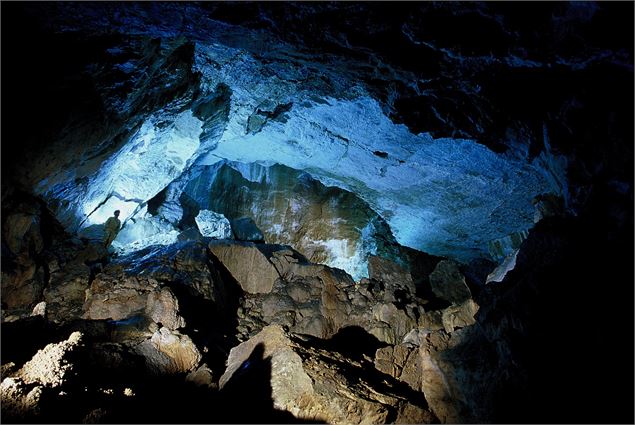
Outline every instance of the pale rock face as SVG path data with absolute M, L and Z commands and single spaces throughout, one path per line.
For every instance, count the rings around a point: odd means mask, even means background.
M 158 216 L 153 216 L 147 213 L 147 208 L 144 208 L 127 221 L 113 242 L 112 246 L 123 254 L 139 250 L 148 246 L 155 245 L 168 245 L 177 241 L 178 231 L 170 222 Z
M 69 354 L 75 350 L 81 345 L 82 335 L 80 332 L 73 332 L 68 339 L 59 343 L 50 344 L 37 352 L 17 373 L 17 377 L 21 378 L 26 384 L 35 383 L 47 386 L 59 386 L 63 384 L 74 367 L 68 358 Z
M 150 293 L 148 296 L 146 308 L 146 313 L 154 322 L 159 323 L 171 330 L 175 330 L 184 327 L 186 324 L 184 318 L 179 315 L 179 307 L 178 300 L 170 289 L 164 286 L 160 291 Z
M 259 249 L 257 245 L 251 242 L 237 242 L 227 243 L 220 241 L 209 243 L 209 250 L 227 269 L 246 293 L 254 294 L 269 293 L 273 286 L 279 275 L 274 266 Z
M 27 385 L 19 378 L 13 378 L 9 377 L 4 379 L 0 385 L 0 398 L 2 405 L 2 410 L 3 414 L 22 418 L 39 414 L 39 404 L 42 393 L 42 387 L 38 386 L 32 387 Z
M 164 327 L 154 332 L 150 340 L 147 340 L 136 346 L 135 350 L 140 355 L 144 357 L 146 361 L 146 365 L 151 372 L 158 374 L 176 374 L 189 372 L 195 369 L 198 365 L 202 356 L 198 349 L 189 336 L 181 334 L 177 331 L 171 331 Z
M 229 220 L 224 215 L 208 210 L 202 209 L 195 218 L 196 223 L 200 232 L 204 236 L 216 239 L 228 239 L 232 238 L 232 229 Z
M 507 274 L 514 269 L 516 265 L 516 261 L 519 250 L 520 249 L 516 249 L 506 257 L 502 263 L 497 267 L 487 276 L 486 283 L 498 282 L 502 282 Z
M 229 162 L 220 162 L 212 166 L 196 168 L 183 188 L 183 197 L 187 198 L 186 205 L 196 205 L 201 208 L 221 212 L 230 219 L 236 238 L 240 240 L 266 241 L 270 243 L 291 245 L 314 263 L 320 263 L 345 270 L 357 280 L 368 275 L 367 260 L 369 255 L 380 254 L 391 257 L 397 256 L 396 243 L 387 224 L 364 201 L 354 194 L 336 187 L 327 187 L 306 173 L 277 164 L 270 166 Z M 248 230 L 242 221 L 252 218 L 259 230 Z

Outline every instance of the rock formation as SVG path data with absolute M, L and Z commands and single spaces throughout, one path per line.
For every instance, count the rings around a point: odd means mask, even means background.
M 1 238 L 1 413 L 3 422 L 72 423 L 365 423 L 633 422 L 633 131 L 633 4 L 604 2 L 517 4 L 493 3 L 270 3 L 247 2 L 35 3 L 3 2 L 3 74 Z M 117 209 L 123 225 L 109 249 L 103 247 L 103 222 Z

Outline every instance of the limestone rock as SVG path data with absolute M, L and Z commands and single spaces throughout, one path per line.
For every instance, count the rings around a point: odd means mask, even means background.
M 498 282 L 502 282 L 507 274 L 509 272 L 514 269 L 516 265 L 516 261 L 519 250 L 516 249 L 504 259 L 502 263 L 498 266 L 488 275 L 486 279 L 486 283 Z
M 34 316 L 46 316 L 46 302 L 43 301 L 39 303 L 33 308 L 31 315 Z
M 215 382 L 212 370 L 206 364 L 202 364 L 199 368 L 191 372 L 186 376 L 185 381 L 190 382 L 199 387 L 206 387 L 216 389 L 218 384 Z
M 137 353 L 145 358 L 147 368 L 152 372 L 158 375 L 163 374 L 174 374 L 190 372 L 197 366 L 201 359 L 201 354 L 189 336 L 182 334 L 177 331 L 171 331 L 164 327 L 154 333 L 151 338 L 138 345 L 135 349 Z
M 398 288 L 409 291 L 410 296 L 414 296 L 416 293 L 415 285 L 411 276 L 410 272 L 394 262 L 388 259 L 381 257 L 372 255 L 369 256 L 368 265 L 369 278 L 377 280 Z
M 154 333 L 150 339 L 143 342 L 135 347 L 135 352 L 139 355 L 145 358 L 146 366 L 149 371 L 157 375 L 167 374 L 169 375 L 190 372 L 196 367 L 201 359 L 201 354 L 188 336 L 184 335 L 177 331 L 171 331 L 166 328 L 161 328 Z
M 199 241 L 183 241 L 167 246 L 160 246 L 150 247 L 127 256 L 126 261 L 121 264 L 123 271 L 105 269 L 105 273 L 117 275 L 121 273 L 125 276 L 137 276 L 142 275 L 150 279 L 160 282 L 171 282 L 189 287 L 208 300 L 217 301 L 218 304 L 222 304 L 225 297 L 223 282 L 214 275 L 210 276 L 210 265 L 207 244 Z
M 408 384 L 413 390 L 422 392 L 421 375 L 421 365 L 418 346 L 406 343 L 393 346 L 388 346 L 377 350 L 375 357 L 375 366 L 378 370 L 396 378 Z
M 57 322 L 64 322 L 81 317 L 83 312 L 83 305 L 86 297 L 90 276 L 90 268 L 81 262 L 73 261 L 60 270 L 52 274 L 49 285 L 44 292 L 44 299 L 47 304 L 47 318 L 52 321 Z
M 449 302 L 458 304 L 470 298 L 471 294 L 464 277 L 461 273 L 456 262 L 449 260 L 443 260 L 438 263 L 435 269 L 430 276 L 430 282 L 435 295 Z
M 74 366 L 69 360 L 69 356 L 81 345 L 82 335 L 80 332 L 73 332 L 68 339 L 59 343 L 50 344 L 37 352 L 17 373 L 17 377 L 21 378 L 26 384 L 36 383 L 47 386 L 60 386 L 65 382 Z
M 121 320 L 144 311 L 147 305 L 149 293 L 153 292 L 158 285 L 153 279 L 136 278 L 122 274 L 114 274 L 102 273 L 93 281 L 89 289 L 86 293 L 86 301 L 84 305 L 85 312 L 84 317 L 88 319 L 97 320 L 104 319 Z
M 232 238 L 232 228 L 230 222 L 224 215 L 208 210 L 202 209 L 195 218 L 195 220 L 200 232 L 204 236 L 216 239 L 228 239 Z
M 159 292 L 150 292 L 147 299 L 146 312 L 147 316 L 157 323 L 159 323 L 172 331 L 185 326 L 185 320 L 179 314 L 179 304 L 177 299 L 171 290 L 167 287 L 163 287 Z
M 25 420 L 24 419 L 32 417 L 39 413 L 39 405 L 42 394 L 42 386 L 36 385 L 26 385 L 22 379 L 18 378 L 5 378 L 0 385 L 0 397 L 4 422 L 8 418 Z
M 477 322 L 474 317 L 478 311 L 479 307 L 472 299 L 470 299 L 458 305 L 452 305 L 443 310 L 442 315 L 442 322 L 444 330 L 448 333 L 452 333 L 456 328 L 460 328 L 472 325 Z
M 261 379 L 266 379 L 265 387 L 269 389 L 274 408 L 292 414 L 297 418 L 316 422 L 362 424 L 386 423 L 390 417 L 400 417 L 414 423 L 429 423 L 435 420 L 434 415 L 428 410 L 422 397 L 419 403 L 410 404 L 394 385 L 385 381 L 380 386 L 381 379 L 373 375 L 372 369 L 366 370 L 364 365 L 335 353 L 315 347 L 291 335 L 286 334 L 280 326 L 272 325 L 266 327 L 251 339 L 232 349 L 227 364 L 227 368 L 220 381 L 223 394 L 242 394 L 249 399 L 250 385 L 254 385 Z M 255 409 L 268 407 L 252 403 Z M 366 379 L 370 374 L 372 378 Z
M 177 235 L 177 240 L 182 242 L 183 241 L 201 241 L 203 240 L 203 236 L 197 227 L 191 227 L 181 232 Z
M 257 331 L 263 324 L 278 324 L 296 332 L 323 338 L 330 338 L 345 326 L 360 326 L 382 341 L 394 344 L 399 342 L 412 329 L 417 327 L 417 318 L 422 312 L 421 307 L 415 304 L 413 293 L 396 283 L 381 284 L 382 288 L 369 288 L 367 284 L 356 284 L 348 274 L 341 270 L 322 265 L 310 263 L 300 254 L 288 247 L 276 245 L 264 244 L 258 246 L 282 278 L 276 280 L 270 291 L 265 294 L 254 294 L 246 298 L 244 308 L 249 314 L 239 318 L 242 327 Z M 253 332 L 246 336 L 253 336 Z
M 270 292 L 275 281 L 279 278 L 279 274 L 274 266 L 253 242 L 238 242 L 214 241 L 209 244 L 209 250 L 231 274 L 245 292 L 253 294 L 264 293 Z
M 16 254 L 26 251 L 31 247 L 36 254 L 42 251 L 44 244 L 40 229 L 40 213 L 37 206 L 32 206 L 29 211 L 17 212 L 6 217 L 2 228 L 3 238 L 11 251 Z

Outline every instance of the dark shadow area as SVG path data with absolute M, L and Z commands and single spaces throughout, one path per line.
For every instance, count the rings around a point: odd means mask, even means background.
M 271 380 L 271 358 L 264 358 L 264 345 L 260 343 L 254 347 L 248 359 L 244 361 L 220 391 L 220 401 L 222 406 L 234 406 L 229 412 L 225 410 L 221 419 L 225 423 L 315 423 L 315 421 L 306 421 L 298 419 L 288 412 L 278 410 L 273 407 Z
M 364 355 L 373 358 L 377 349 L 387 346 L 388 344 L 382 342 L 362 328 L 358 326 L 348 326 L 340 330 L 331 338 L 327 340 L 313 339 L 313 344 L 327 350 L 338 352 L 347 357 L 357 360 L 361 360 Z
M 1 351 L 2 365 L 12 361 L 19 366 L 32 358 L 35 353 L 46 345 L 52 342 L 56 342 L 55 327 L 41 316 L 35 316 L 12 322 L 6 322 L 1 324 L 1 334 L 2 338 Z

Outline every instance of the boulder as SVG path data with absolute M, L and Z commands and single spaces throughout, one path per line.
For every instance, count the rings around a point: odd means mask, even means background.
M 210 237 L 216 239 L 228 239 L 232 238 L 232 227 L 228 219 L 224 215 L 208 210 L 202 209 L 195 218 L 195 221 L 201 234 L 206 237 Z
M 218 241 L 213 241 L 208 245 L 210 251 L 216 258 L 229 272 L 245 292 L 252 294 L 269 293 L 271 290 L 275 281 L 280 277 L 275 267 L 259 249 L 257 245 L 252 242 Z
M 145 311 L 147 316 L 155 322 L 158 323 L 171 330 L 175 330 L 183 327 L 186 325 L 184 318 L 179 315 L 179 304 L 177 299 L 171 290 L 167 287 L 163 287 L 158 291 L 149 293 L 148 295 L 146 309 Z
M 380 281 L 396 289 L 402 289 L 408 291 L 410 296 L 414 297 L 416 293 L 415 285 L 409 271 L 404 268 L 393 261 L 379 256 L 371 255 L 368 260 L 368 266 L 369 278 Z
M 116 274 L 102 273 L 95 278 L 86 293 L 86 300 L 84 304 L 84 318 L 94 320 L 106 319 L 121 320 L 145 311 L 148 303 L 148 295 L 156 290 L 158 283 L 153 279 L 141 277 L 137 278 L 123 274 Z
M 44 291 L 44 300 L 47 302 L 46 317 L 53 322 L 60 323 L 72 320 L 81 317 L 83 313 L 83 307 L 85 300 L 90 278 L 90 268 L 83 263 L 74 261 L 64 266 L 62 270 L 52 273 L 48 287 Z
M 407 343 L 403 343 L 397 345 L 384 347 L 377 350 L 374 361 L 375 367 L 380 371 L 400 380 L 408 384 L 413 390 L 422 392 L 421 371 L 421 364 L 418 346 Z
M 256 417 L 262 411 L 273 408 L 283 412 L 288 412 L 297 418 L 314 422 L 360 424 L 386 423 L 391 417 L 414 423 L 429 423 L 435 421 L 434 415 L 428 410 L 424 399 L 412 402 L 392 383 L 380 378 L 381 374 L 373 372 L 372 365 L 362 364 L 334 352 L 315 347 L 292 334 L 288 334 L 279 326 L 271 324 L 249 340 L 232 349 L 227 362 L 227 368 L 220 380 L 221 393 L 229 400 L 236 396 L 250 400 L 251 413 Z M 272 406 L 258 403 L 262 398 L 271 400 Z M 264 390 L 263 394 L 255 394 L 256 385 Z M 250 415 L 238 418 L 245 421 L 254 420 Z
M 42 301 L 35 306 L 32 311 L 31 316 L 41 316 L 45 317 L 46 315 L 46 302 Z
M 135 347 L 135 352 L 145 358 L 146 366 L 150 372 L 159 375 L 167 374 L 169 375 L 189 372 L 195 369 L 198 365 L 202 357 L 201 354 L 189 336 L 162 327 L 154 333 L 150 339 L 143 342 Z
M 244 218 L 235 219 L 230 221 L 233 234 L 236 240 L 243 241 L 255 242 L 264 243 L 264 235 L 257 226 L 255 222 L 249 217 L 242 217 Z
M 17 372 L 16 376 L 28 384 L 36 383 L 42 385 L 55 387 L 61 385 L 66 381 L 73 370 L 74 366 L 70 358 L 71 354 L 81 345 L 82 335 L 80 332 L 73 332 L 68 339 L 59 343 L 55 343 L 49 344 L 39 351 Z
M 442 322 L 444 330 L 448 333 L 452 333 L 457 328 L 462 328 L 477 323 L 474 317 L 478 311 L 479 307 L 471 298 L 466 301 L 457 305 L 457 304 L 450 306 L 443 310 L 442 315 Z
M 471 298 L 471 292 L 466 283 L 464 277 L 461 273 L 457 264 L 451 260 L 444 260 L 439 262 L 430 276 L 430 281 L 433 292 L 438 297 L 454 304 L 458 304 Z
M 190 372 L 185 378 L 186 382 L 189 382 L 198 387 L 205 387 L 213 389 L 217 389 L 217 383 L 215 382 L 213 373 L 211 369 L 206 364 L 202 364 L 199 368 L 194 371 Z

